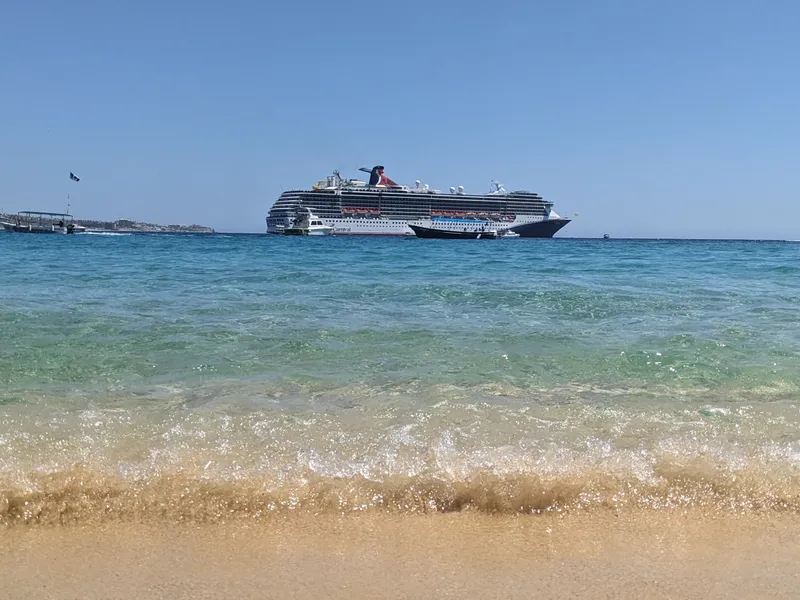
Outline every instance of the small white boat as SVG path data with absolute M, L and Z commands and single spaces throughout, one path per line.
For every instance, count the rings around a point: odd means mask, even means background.
M 333 231 L 333 227 L 324 224 L 320 218 L 312 213 L 310 209 L 304 207 L 298 209 L 293 222 L 291 226 L 284 229 L 282 233 L 286 235 L 315 236 L 330 235 Z
M 519 238 L 520 236 L 521 235 L 509 229 L 507 229 L 501 233 L 499 237 L 504 238 Z

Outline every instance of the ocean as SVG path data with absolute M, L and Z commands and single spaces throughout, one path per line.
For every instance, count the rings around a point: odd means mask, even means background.
M 104 235 L 38 236 L 0 233 L 0 577 L 13 597 L 494 597 L 722 597 L 791 597 L 798 581 L 800 509 L 800 243 L 727 241 L 523 239 L 449 241 L 408 238 L 303 238 L 249 235 Z

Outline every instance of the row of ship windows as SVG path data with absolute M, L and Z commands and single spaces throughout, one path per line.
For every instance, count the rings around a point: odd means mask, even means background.
M 410 213 L 395 213 L 383 211 L 379 217 L 385 220 L 394 220 L 403 221 L 444 216 L 467 216 L 465 215 L 449 215 Z M 377 220 L 378 216 L 367 216 L 343 217 L 341 212 L 337 211 L 323 211 L 315 210 L 317 216 L 328 219 L 333 219 L 357 223 L 367 220 L 372 221 Z M 267 217 L 267 222 L 280 221 L 284 221 L 293 217 L 293 213 L 272 213 L 272 216 Z M 517 214 L 525 214 L 533 216 L 543 216 L 542 212 L 521 211 Z M 516 214 L 508 214 L 499 216 L 502 218 L 515 218 Z M 482 215 L 476 215 L 477 218 Z
M 343 223 L 351 223 L 356 224 L 361 223 L 368 219 L 358 218 L 344 219 L 336 217 L 330 217 L 336 220 L 336 224 Z M 266 222 L 275 223 L 279 223 L 286 222 L 286 217 L 268 217 Z M 385 226 L 391 226 L 388 222 L 375 219 L 370 219 L 370 221 L 376 222 L 370 224 Z M 395 219 L 399 221 L 405 221 L 409 219 Z
M 369 223 L 370 227 L 393 227 L 404 226 L 404 224 L 397 223 L 379 222 L 381 221 L 375 222 L 374 221 Z M 364 220 L 354 219 L 342 219 L 334 225 L 345 224 L 362 224 Z
M 320 217 L 330 219 L 347 219 L 359 221 L 366 220 L 374 220 L 378 218 L 401 220 L 409 220 L 436 217 L 463 217 L 468 215 L 420 213 L 403 213 L 387 211 L 370 215 L 353 216 L 345 215 L 338 211 L 323 211 L 315 210 L 314 213 Z M 503 215 L 473 215 L 476 217 L 514 218 L 517 214 L 536 216 L 543 216 L 545 213 L 538 211 L 520 211 L 517 213 L 510 213 Z M 291 213 L 283 215 L 283 218 L 291 218 L 294 216 Z
M 435 204 L 427 203 L 389 202 L 374 203 L 370 202 L 362 202 L 358 203 L 352 202 L 345 204 L 337 202 L 317 202 L 304 203 L 308 207 L 339 207 L 378 208 L 392 207 L 422 209 L 426 210 L 440 208 L 444 209 L 453 208 L 462 210 L 466 207 L 475 210 L 482 210 L 501 211 L 505 209 L 510 209 L 514 207 L 522 207 L 529 209 L 543 208 L 546 206 L 542 203 L 528 203 L 518 202 L 496 203 L 473 203 L 469 204 L 444 202 Z M 276 207 L 292 207 L 297 205 L 297 202 L 287 203 L 280 202 L 273 205 Z
M 339 211 L 329 211 L 314 209 L 315 214 L 321 217 L 330 219 L 347 220 L 357 222 L 365 220 L 375 220 L 380 214 L 380 218 L 400 220 L 408 220 L 444 216 L 467 216 L 462 214 L 457 215 L 422 213 L 414 213 L 385 211 L 378 213 L 378 211 L 371 215 L 349 216 L 345 216 Z M 272 212 L 267 220 L 290 219 L 294 216 L 290 211 L 286 213 Z M 494 215 L 499 217 L 514 218 L 518 214 L 537 215 L 541 216 L 545 213 L 538 211 L 521 211 L 518 213 L 511 213 L 504 215 Z M 483 215 L 474 215 L 478 217 Z
M 502 206 L 508 204 L 535 205 L 541 205 L 546 204 L 541 200 L 504 200 L 500 201 L 486 200 L 475 200 L 469 201 L 453 199 L 443 199 L 437 202 L 421 201 L 410 201 L 406 199 L 384 198 L 380 199 L 374 198 L 349 198 L 345 200 L 337 198 L 324 199 L 320 198 L 305 199 L 301 198 L 283 199 L 277 201 L 276 204 L 293 204 L 299 202 L 303 202 L 310 205 L 319 204 L 325 204 L 338 205 L 340 204 L 357 206 L 362 205 L 383 205 L 387 204 L 402 205 L 416 205 L 420 206 L 437 205 L 473 205 Z
M 467 212 L 514 215 L 515 214 L 546 214 L 543 209 L 520 208 L 515 210 L 501 211 L 497 211 L 474 209 L 468 211 L 463 209 L 454 210 L 446 208 L 438 208 L 431 210 L 406 210 L 388 208 L 384 207 L 382 210 L 363 207 L 360 212 L 365 213 L 382 214 L 388 216 L 395 216 L 399 218 L 404 218 L 410 216 L 426 216 L 438 211 L 466 213 Z M 337 207 L 310 207 L 312 211 L 321 216 L 327 216 L 336 217 L 343 214 L 346 214 L 351 211 L 342 210 Z M 293 210 L 286 210 L 283 214 L 293 215 Z M 272 209 L 273 215 L 281 210 Z
M 427 202 L 434 201 L 446 201 L 450 199 L 454 201 L 466 201 L 487 200 L 487 198 L 477 195 L 426 194 L 389 194 L 382 192 L 375 193 L 374 191 L 356 195 L 352 194 L 347 194 L 347 198 L 369 198 L 373 199 L 377 197 L 384 200 L 395 200 L 407 202 L 420 201 Z M 338 198 L 342 196 L 332 191 L 317 191 L 310 194 L 304 191 L 296 191 L 292 192 L 285 192 L 279 197 L 284 198 L 312 197 L 315 200 L 323 200 L 327 198 Z M 517 195 L 507 196 L 502 196 L 491 200 L 498 202 L 509 201 L 544 201 L 543 197 L 531 194 L 526 196 Z
M 401 199 L 352 198 L 345 201 L 338 199 L 307 199 L 298 198 L 294 199 L 280 199 L 274 205 L 291 205 L 302 203 L 309 205 L 332 205 L 369 206 L 388 205 L 411 206 L 462 206 L 467 205 L 500 207 L 510 205 L 543 206 L 546 202 L 539 200 L 482 201 L 444 200 L 437 202 L 412 202 Z
M 352 204 L 346 204 L 319 202 L 309 203 L 273 204 L 272 209 L 294 210 L 299 205 L 305 206 L 313 210 L 327 209 L 334 210 L 348 209 L 391 210 L 391 209 L 404 211 L 425 212 L 432 210 L 451 210 L 497 212 L 532 211 L 547 210 L 547 206 L 543 204 L 508 203 L 501 205 L 491 205 L 475 204 L 469 205 L 452 203 L 430 204 L 388 203 L 374 204 L 370 203 Z
M 431 213 L 416 213 L 388 211 L 379 212 L 375 211 L 374 215 L 380 214 L 380 216 L 392 219 L 402 220 L 431 217 Z M 368 218 L 374 220 L 377 216 L 367 216 L 367 215 L 348 217 L 343 217 L 342 212 L 337 210 L 331 211 L 313 209 L 315 214 L 320 217 L 337 219 L 346 218 L 361 220 Z M 274 217 L 289 218 L 293 218 L 294 212 L 287 212 L 281 213 L 277 211 L 273 211 Z

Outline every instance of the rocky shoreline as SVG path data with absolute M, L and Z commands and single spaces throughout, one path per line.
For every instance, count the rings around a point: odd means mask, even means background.
M 120 219 L 113 221 L 108 221 L 85 219 L 74 219 L 74 224 L 84 227 L 89 231 L 106 232 L 153 232 L 176 233 L 215 233 L 214 229 L 209 227 L 195 224 L 187 225 L 180 225 L 176 224 L 162 225 L 144 222 L 140 222 L 128 219 Z M 13 214 L 4 214 L 0 213 L 0 220 L 13 222 L 17 216 Z

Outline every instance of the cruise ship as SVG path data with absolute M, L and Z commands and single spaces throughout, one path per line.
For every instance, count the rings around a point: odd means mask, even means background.
M 523 237 L 550 238 L 571 221 L 560 216 L 553 211 L 553 203 L 545 201 L 539 194 L 527 191 L 506 191 L 502 184 L 493 181 L 489 192 L 482 194 L 466 194 L 463 186 L 451 187 L 447 194 L 416 181 L 414 187 L 398 185 L 384 174 L 384 166 L 358 169 L 370 174 L 369 180 L 344 179 L 337 170 L 324 181 L 320 181 L 310 189 L 283 192 L 270 210 L 266 219 L 267 233 L 279 234 L 292 225 L 298 211 L 309 209 L 338 235 L 415 235 L 408 223 L 443 229 L 489 225 L 501 235 L 511 232 Z

